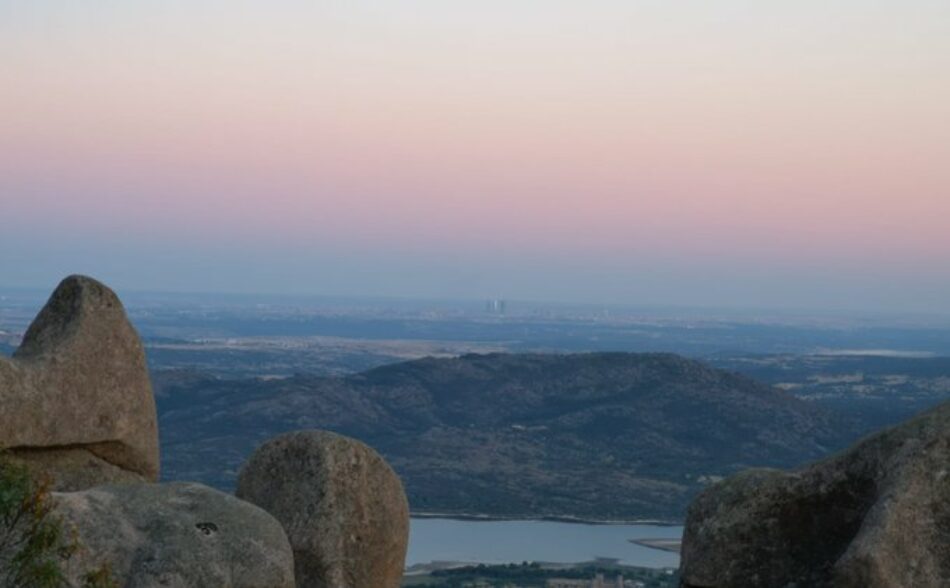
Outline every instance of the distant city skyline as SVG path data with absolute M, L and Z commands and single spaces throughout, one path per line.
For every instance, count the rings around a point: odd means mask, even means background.
M 931 0 L 770 3 L 736 0 L 711 3 L 538 1 L 457 3 L 417 0 L 401 2 L 232 3 L 215 0 L 81 3 L 0 1 L 0 285 L 48 288 L 68 273 L 88 273 L 121 290 L 262 293 L 524 300 L 645 305 L 950 312 L 950 4 Z

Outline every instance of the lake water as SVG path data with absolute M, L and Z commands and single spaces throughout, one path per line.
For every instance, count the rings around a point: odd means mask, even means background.
M 680 563 L 678 554 L 645 547 L 631 543 L 629 539 L 679 539 L 684 531 L 681 526 L 631 525 L 600 525 L 539 521 L 482 521 L 412 518 L 407 566 L 442 561 L 464 562 L 493 564 L 532 561 L 558 563 L 581 563 L 600 558 L 614 558 L 623 564 L 646 567 L 676 567 Z

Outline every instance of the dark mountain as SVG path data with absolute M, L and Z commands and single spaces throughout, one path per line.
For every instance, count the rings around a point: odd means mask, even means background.
M 572 516 L 597 519 L 680 519 L 690 498 L 710 481 L 750 466 L 787 467 L 818 458 L 854 439 L 854 427 L 843 419 L 783 392 L 750 379 L 671 354 L 596 353 L 569 355 L 468 355 L 452 359 L 429 358 L 382 367 L 344 378 L 293 377 L 288 379 L 218 380 L 175 371 L 155 374 L 166 479 L 196 479 L 229 489 L 241 464 L 256 444 L 283 431 L 308 428 L 328 429 L 358 438 L 379 449 L 403 478 L 414 512 L 479 513 L 501 516 Z

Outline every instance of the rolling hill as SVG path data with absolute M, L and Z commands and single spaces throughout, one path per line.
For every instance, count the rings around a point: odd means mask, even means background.
M 196 479 L 224 488 L 232 487 L 239 466 L 258 443 L 282 431 L 310 428 L 328 429 L 361 439 L 380 451 L 403 478 L 414 512 L 526 517 L 548 516 L 593 519 L 643 519 L 680 520 L 689 499 L 711 481 L 750 466 L 788 467 L 818 458 L 854 439 L 856 426 L 834 414 L 749 378 L 670 354 L 593 353 L 589 354 L 493 354 L 419 360 L 385 366 L 347 377 L 325 378 L 302 375 L 281 379 L 220 380 L 192 372 L 158 372 L 156 378 L 165 479 Z

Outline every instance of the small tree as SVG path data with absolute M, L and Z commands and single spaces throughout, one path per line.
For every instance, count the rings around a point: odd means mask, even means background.
M 79 546 L 74 533 L 68 534 L 64 529 L 62 521 L 54 515 L 48 480 L 34 480 L 25 466 L 15 463 L 0 452 L 0 588 L 64 588 L 67 584 L 62 565 L 75 553 Z M 116 588 L 116 584 L 108 568 L 104 567 L 90 572 L 84 576 L 83 588 Z

